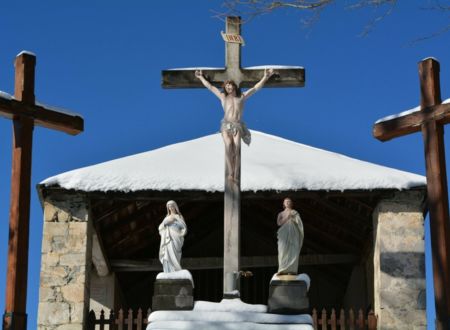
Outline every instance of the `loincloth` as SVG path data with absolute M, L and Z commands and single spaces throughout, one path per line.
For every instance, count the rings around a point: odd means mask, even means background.
M 230 134 L 235 135 L 239 132 L 241 137 L 241 138 L 245 144 L 250 145 L 251 141 L 251 134 L 244 122 L 233 122 L 227 121 L 224 119 L 222 119 L 221 124 L 220 131 L 222 132 L 226 131 L 232 133 Z

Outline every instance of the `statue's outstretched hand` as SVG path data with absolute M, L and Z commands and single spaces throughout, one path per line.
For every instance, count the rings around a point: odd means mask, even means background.
M 273 68 L 266 68 L 264 72 L 264 75 L 269 78 L 270 78 L 275 72 Z
M 196 78 L 199 78 L 203 76 L 202 70 L 196 70 L 195 73 Z

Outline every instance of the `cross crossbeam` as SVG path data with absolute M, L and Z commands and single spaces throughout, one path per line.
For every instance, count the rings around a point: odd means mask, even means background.
M 378 122 L 373 126 L 373 136 L 382 141 L 416 132 L 422 131 L 425 148 L 427 187 L 427 199 L 430 217 L 430 226 L 434 280 L 436 311 L 436 329 L 443 330 L 450 330 L 450 229 L 447 182 L 443 133 L 444 135 L 444 125 L 450 122 L 450 104 L 441 104 L 440 82 L 439 75 L 440 66 L 437 60 L 430 58 L 419 62 L 419 73 L 421 92 L 421 98 L 420 111 L 414 111 L 406 115 Z
M 2 324 L 4 330 L 22 330 L 27 328 L 26 324 L 27 318 L 26 309 L 28 259 L 30 198 L 33 129 L 35 125 L 58 130 L 74 135 L 83 131 L 83 119 L 77 115 L 64 113 L 45 106 L 36 104 L 34 92 L 36 58 L 34 54 L 23 52 L 16 57 L 15 64 L 15 83 L 14 98 L 0 92 L 0 116 L 13 120 L 13 150 L 10 207 L 10 225 L 8 249 L 6 296 L 5 311 Z
M 233 74 L 228 69 L 201 69 L 205 77 L 212 85 L 220 88 L 225 80 L 233 80 L 241 88 L 249 88 L 254 86 L 263 76 L 264 72 L 264 68 L 256 69 L 248 68 L 244 68 Z M 191 69 L 167 70 L 162 70 L 162 87 L 167 88 L 204 88 L 203 84 L 195 77 L 195 72 L 197 68 Z M 298 67 L 277 67 L 275 75 L 270 80 L 265 83 L 264 87 L 304 87 L 305 81 L 305 72 L 304 68 Z
M 225 68 L 211 69 L 202 69 L 203 74 L 209 82 L 217 87 L 221 87 L 223 82 L 227 80 L 232 80 L 239 88 L 249 88 L 254 86 L 263 76 L 264 72 L 264 68 L 241 68 L 241 44 L 226 42 Z M 162 70 L 162 88 L 203 88 L 203 85 L 195 76 L 196 67 L 192 69 Z M 276 66 L 277 73 L 270 80 L 265 83 L 264 87 L 303 87 L 305 83 L 305 71 L 303 67 L 285 66 Z M 241 22 L 239 17 L 227 17 L 226 26 L 226 33 L 241 35 Z
M 62 112 L 54 108 L 47 107 L 43 105 L 31 104 L 25 104 L 22 102 L 15 99 L 10 99 L 0 95 L 0 116 L 9 119 L 13 119 L 21 117 L 26 117 L 33 118 L 34 122 L 34 125 L 61 131 L 72 135 L 76 135 L 83 131 L 83 118 L 76 114 L 71 114 Z

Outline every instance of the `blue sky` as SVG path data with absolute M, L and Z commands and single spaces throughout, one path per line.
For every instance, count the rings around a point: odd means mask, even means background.
M 167 68 L 199 66 L 224 66 L 224 45 L 219 32 L 225 28 L 223 22 L 213 17 L 212 10 L 221 10 L 221 1 L 81 1 L 65 2 L 53 0 L 29 1 L 0 1 L 0 30 L 2 34 L 0 52 L 0 90 L 13 94 L 14 58 L 22 49 L 33 51 L 37 56 L 36 83 L 36 97 L 40 102 L 69 109 L 82 115 L 85 120 L 85 132 L 76 137 L 38 127 L 34 131 L 32 186 L 58 173 L 217 132 L 222 111 L 214 96 L 205 90 L 163 90 L 160 85 L 160 71 Z M 242 61 L 243 66 L 270 64 L 299 65 L 306 67 L 306 88 L 265 89 L 248 102 L 244 117 L 250 128 L 368 161 L 421 174 L 425 174 L 422 138 L 419 133 L 382 144 L 371 136 L 371 128 L 376 119 L 414 107 L 419 103 L 418 61 L 432 55 L 441 61 L 441 82 L 443 99 L 450 97 L 450 33 L 409 46 L 411 40 L 437 31 L 448 24 L 448 16 L 440 12 L 419 8 L 429 1 L 403 1 L 364 38 L 358 36 L 367 24 L 383 12 L 374 9 L 350 10 L 335 4 L 323 12 L 318 22 L 308 29 L 302 27 L 300 13 L 293 11 L 282 11 L 257 18 L 243 26 L 243 35 L 246 41 Z M 0 310 L 4 310 L 4 290 L 7 247 L 11 157 L 11 122 L 0 117 L 0 269 Z M 42 211 L 34 187 L 31 199 L 31 224 L 28 299 L 29 329 L 35 329 L 37 311 L 42 223 Z

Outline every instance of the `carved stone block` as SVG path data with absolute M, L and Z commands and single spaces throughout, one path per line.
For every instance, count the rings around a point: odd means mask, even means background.
M 305 281 L 297 280 L 291 280 L 287 281 L 279 280 L 272 280 L 269 287 L 268 310 L 269 313 L 286 314 L 298 314 L 309 313 L 309 299 L 307 295 L 307 285 Z
M 154 295 L 152 301 L 152 311 L 163 310 L 192 310 L 194 306 L 193 293 L 193 287 L 191 281 L 186 279 L 157 279 L 154 284 Z

